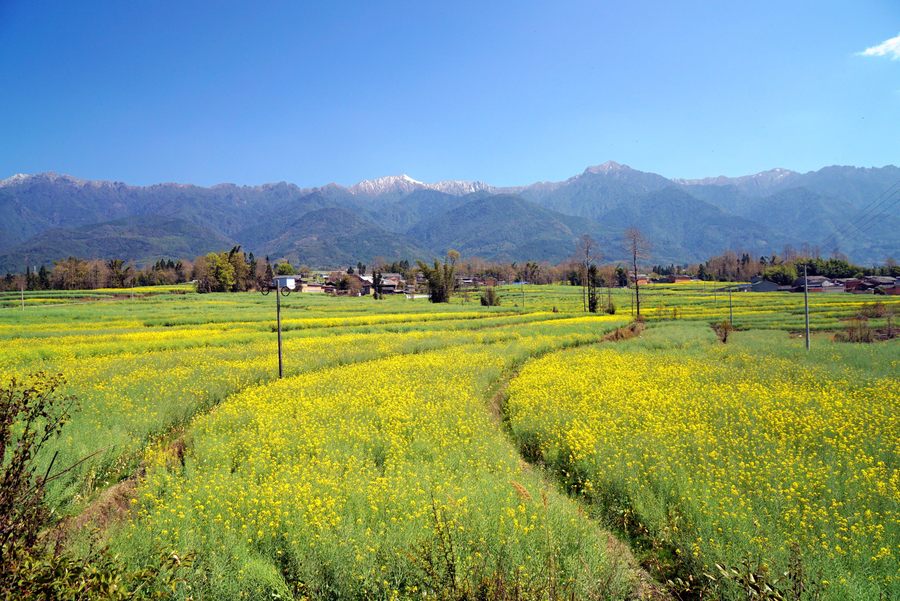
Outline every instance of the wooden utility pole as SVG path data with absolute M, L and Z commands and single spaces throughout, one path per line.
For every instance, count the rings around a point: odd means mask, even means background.
M 808 291 L 808 286 L 807 265 L 804 263 L 804 297 L 805 319 L 805 342 L 806 350 L 810 351 L 810 327 L 809 314 Z
M 23 312 L 25 308 L 24 293 L 24 285 L 23 283 L 20 287 L 21 299 L 21 309 Z
M 732 291 L 731 287 L 728 288 L 729 302 L 729 323 L 733 328 L 733 312 L 732 295 Z
M 277 328 L 278 361 L 278 368 L 279 378 L 283 378 L 282 340 L 281 331 L 280 304 L 281 291 L 278 285 L 279 283 L 276 278 L 276 290 L 275 288 L 276 302 Z

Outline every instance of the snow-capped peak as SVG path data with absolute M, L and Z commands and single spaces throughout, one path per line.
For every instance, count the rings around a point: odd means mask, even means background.
M 444 193 L 459 196 L 481 191 L 490 191 L 494 189 L 493 186 L 480 181 L 452 180 L 446 180 L 431 184 L 426 184 L 427 187 Z
M 765 171 L 752 175 L 751 177 L 758 179 L 778 180 L 790 175 L 796 174 L 795 172 L 784 168 L 776 168 Z
M 386 176 L 368 180 L 364 180 L 351 187 L 350 191 L 355 194 L 377 195 L 389 192 L 410 192 L 416 189 L 425 187 L 425 184 L 414 179 L 405 174 L 400 175 Z
M 611 160 L 600 165 L 592 166 L 586 168 L 584 173 L 590 173 L 599 174 L 623 171 L 632 169 L 628 166 Z
M 87 180 L 74 177 L 69 175 L 52 172 L 42 172 L 34 174 L 27 174 L 19 173 L 0 181 L 0 187 L 22 185 L 32 183 L 39 183 L 66 184 L 71 186 L 100 188 L 101 187 L 120 187 L 125 185 L 120 182 L 116 182 L 103 180 Z
M 447 194 L 458 195 L 463 195 L 478 191 L 493 189 L 489 185 L 479 181 L 447 180 L 434 183 L 425 183 L 404 174 L 392 176 L 387 176 L 369 180 L 364 180 L 350 187 L 350 192 L 357 195 L 366 195 L 375 196 L 387 193 L 408 193 L 423 189 L 439 191 Z
M 776 168 L 750 175 L 734 177 L 730 177 L 722 175 L 718 176 L 699 179 L 672 179 L 677 183 L 685 185 L 733 185 L 737 184 L 764 185 L 775 184 L 786 177 L 797 174 L 796 172 L 782 168 Z
M 77 178 L 67 175 L 54 172 L 41 172 L 43 173 L 29 174 L 19 173 L 0 181 L 0 186 L 4 186 L 17 185 L 35 181 L 40 182 L 63 182 L 82 186 L 90 184 L 98 185 L 106 182 L 94 182 Z
M 32 177 L 31 175 L 22 173 L 18 173 L 10 177 L 0 180 L 0 187 L 13 185 L 21 183 L 26 181 Z

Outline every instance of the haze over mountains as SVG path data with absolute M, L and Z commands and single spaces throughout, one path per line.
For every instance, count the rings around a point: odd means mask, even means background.
M 454 247 L 464 255 L 504 261 L 540 260 L 559 261 L 571 255 L 577 238 L 586 232 L 598 240 L 606 261 L 625 258 L 620 236 L 626 227 L 638 226 L 653 243 L 652 262 L 696 262 L 729 249 L 758 255 L 780 253 L 785 245 L 819 247 L 823 255 L 838 251 L 861 263 L 882 262 L 900 251 L 900 167 L 864 168 L 834 166 L 803 174 L 781 169 L 735 178 L 720 177 L 695 180 L 669 179 L 610 161 L 563 181 L 502 188 L 481 182 L 451 181 L 427 184 L 403 175 L 364 181 L 348 188 L 334 184 L 308 190 L 285 182 L 258 186 L 161 184 L 143 187 L 104 181 L 88 181 L 57 174 L 17 175 L 0 182 L 0 271 L 19 271 L 73 255 L 83 258 L 124 258 L 143 263 L 162 258 L 190 257 L 239 244 L 258 255 L 316 266 L 343 266 L 379 256 L 388 259 L 437 257 Z

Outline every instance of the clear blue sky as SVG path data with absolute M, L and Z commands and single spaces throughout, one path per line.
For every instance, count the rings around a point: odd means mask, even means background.
M 900 161 L 900 55 L 860 56 L 860 52 L 900 35 L 900 4 L 897 0 L 737 2 L 461 2 L 203 2 L 177 1 L 53 2 L 0 0 L 0 176 L 47 171 L 140 184 L 174 181 L 208 184 L 226 181 L 249 184 L 283 180 L 305 185 L 343 183 L 403 172 L 421 180 L 476 179 L 503 185 L 562 179 L 609 159 L 670 177 L 741 175 L 778 166 L 804 171 L 832 164 L 879 166 Z

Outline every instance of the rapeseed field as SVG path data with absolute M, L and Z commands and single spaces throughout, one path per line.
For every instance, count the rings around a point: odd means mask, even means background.
M 641 293 L 645 327 L 605 342 L 611 331 L 631 323 L 629 291 L 613 291 L 616 315 L 585 315 L 579 289 L 560 285 L 501 288 L 502 306 L 481 307 L 458 296 L 443 306 L 420 300 L 289 296 L 282 304 L 285 379 L 277 379 L 273 298 L 252 294 L 196 295 L 183 288 L 62 293 L 27 299 L 24 311 L 14 294 L 0 299 L 0 369 L 5 380 L 44 370 L 63 374 L 78 404 L 71 421 L 38 461 L 74 466 L 48 488 L 48 502 L 59 517 L 95 515 L 109 489 L 127 484 L 127 505 L 102 523 L 68 534 L 68 552 L 76 555 L 99 545 L 129 569 L 141 569 L 169 555 L 193 559 L 171 593 L 177 598 L 391 598 L 626 599 L 661 591 L 728 599 L 746 598 L 745 575 L 784 591 L 800 582 L 803 598 L 890 598 L 898 595 L 898 351 L 896 341 L 865 345 L 832 342 L 830 334 L 875 300 L 837 295 L 812 299 L 814 350 L 807 355 L 800 340 L 787 334 L 802 327 L 802 295 L 733 293 L 731 301 L 710 286 L 649 287 Z M 709 326 L 730 316 L 739 330 L 723 345 Z M 627 548 L 608 529 L 625 539 L 659 583 L 650 587 Z
M 895 599 L 900 592 L 897 567 L 900 536 L 900 437 L 897 345 L 854 347 L 830 343 L 806 357 L 801 341 L 743 332 L 726 345 L 718 342 L 711 331 L 681 325 L 652 329 L 640 340 L 551 354 L 528 364 L 510 386 L 507 412 L 514 437 L 532 458 L 546 463 L 576 492 L 603 511 L 614 524 L 646 539 L 673 573 L 679 569 L 720 578 L 704 583 L 719 595 L 737 595 L 716 565 L 754 570 L 758 576 L 803 572 L 803 585 L 829 599 Z

